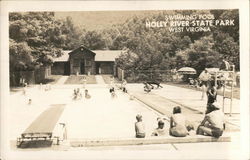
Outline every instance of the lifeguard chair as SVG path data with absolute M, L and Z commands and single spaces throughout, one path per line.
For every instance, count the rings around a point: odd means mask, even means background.
M 211 70 L 207 69 L 211 76 L 214 81 L 214 82 L 216 89 L 218 85 L 218 81 L 224 82 L 222 83 L 223 91 L 223 100 L 222 109 L 224 113 L 225 98 L 226 100 L 226 98 L 230 99 L 230 112 L 229 114 L 231 117 L 232 113 L 233 96 L 233 94 L 234 86 L 236 82 L 236 76 L 235 69 L 235 65 L 231 65 L 232 69 L 231 71 L 216 70 Z M 226 85 L 228 82 L 230 85 L 230 95 L 228 98 L 225 93 Z

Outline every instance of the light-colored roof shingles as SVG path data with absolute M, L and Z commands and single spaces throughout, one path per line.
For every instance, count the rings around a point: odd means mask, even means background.
M 120 50 L 93 50 L 94 53 L 96 53 L 95 60 L 96 61 L 115 61 L 116 58 L 118 58 L 122 51 Z
M 68 61 L 69 58 L 69 54 L 68 53 L 72 52 L 68 50 L 66 50 L 64 51 L 63 52 L 62 56 L 58 57 L 54 59 L 54 62 L 64 62 Z

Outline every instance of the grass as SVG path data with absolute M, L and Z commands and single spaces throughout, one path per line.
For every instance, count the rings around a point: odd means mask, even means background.
M 106 84 L 110 84 L 110 76 L 112 75 L 101 75 L 103 79 Z
M 50 75 L 49 77 L 39 82 L 36 83 L 38 84 L 40 83 L 45 84 L 53 84 L 57 83 L 57 82 L 61 77 L 61 75 Z M 15 86 L 10 86 L 10 94 L 13 94 L 17 92 L 22 91 L 23 87 L 24 86 L 17 86 L 13 87 Z M 32 84 L 28 86 L 33 86 Z
M 106 84 L 110 84 L 110 79 L 112 75 L 101 75 L 103 79 Z M 115 77 L 114 80 L 115 83 L 120 83 Z
M 76 76 L 77 75 L 73 75 L 69 76 L 65 83 L 66 84 L 83 84 L 84 75 Z M 89 75 L 91 76 L 85 76 L 87 79 L 87 84 L 95 84 L 97 83 L 94 75 Z
M 187 83 L 180 82 L 176 83 L 172 82 L 170 82 L 166 83 L 166 84 L 175 86 L 184 88 L 196 90 L 201 91 L 201 88 L 196 88 L 187 84 Z M 233 92 L 233 98 L 240 99 L 240 88 L 238 87 L 234 87 Z M 229 91 L 225 91 L 225 97 L 231 97 L 231 92 Z M 218 90 L 218 95 L 222 95 L 221 96 L 223 95 L 223 90 Z
M 39 83 L 46 84 L 56 84 L 57 82 L 61 77 L 61 75 L 50 75 L 49 77 L 45 79 L 38 83 L 39 85 Z

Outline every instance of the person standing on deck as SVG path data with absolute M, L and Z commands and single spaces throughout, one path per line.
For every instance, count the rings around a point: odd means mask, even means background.
M 209 81 L 211 79 L 211 75 L 209 74 L 207 69 L 205 67 L 205 70 L 200 74 L 199 79 L 201 82 L 202 91 L 202 95 L 201 99 L 205 99 L 204 98 L 206 92 Z
M 87 81 L 86 76 L 83 76 L 83 88 L 87 87 L 86 86 Z
M 214 84 L 211 83 L 211 85 L 210 83 L 207 91 L 207 109 L 206 113 L 210 112 L 211 109 L 211 105 L 215 102 L 217 101 L 217 90 Z
M 230 69 L 230 65 L 228 61 L 227 61 L 225 57 L 222 59 L 223 64 L 222 62 L 222 65 L 220 66 L 220 70 L 227 71 L 231 70 Z
M 224 79 L 228 79 L 230 74 L 226 71 L 230 71 L 231 68 L 229 63 L 226 59 L 226 57 L 223 57 L 222 61 L 222 65 L 220 66 L 220 70 L 225 72 L 223 72 L 223 77 Z

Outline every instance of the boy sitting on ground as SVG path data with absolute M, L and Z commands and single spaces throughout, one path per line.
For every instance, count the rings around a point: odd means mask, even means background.
M 168 135 L 168 131 L 167 130 L 164 126 L 165 126 L 165 123 L 161 120 L 158 121 L 158 126 L 153 132 L 151 135 L 152 136 L 167 136 Z
M 145 136 L 145 126 L 143 122 L 142 121 L 142 116 L 138 114 L 136 117 L 137 123 L 136 121 L 135 126 L 136 138 L 144 138 Z
M 199 126 L 198 125 L 197 131 L 196 133 L 200 135 L 204 135 L 211 136 L 218 138 L 221 136 L 222 136 L 224 127 L 225 126 L 224 121 L 224 113 L 220 110 L 221 108 L 219 104 L 215 102 L 211 106 L 211 112 L 207 113 L 205 116 L 205 117 Z

